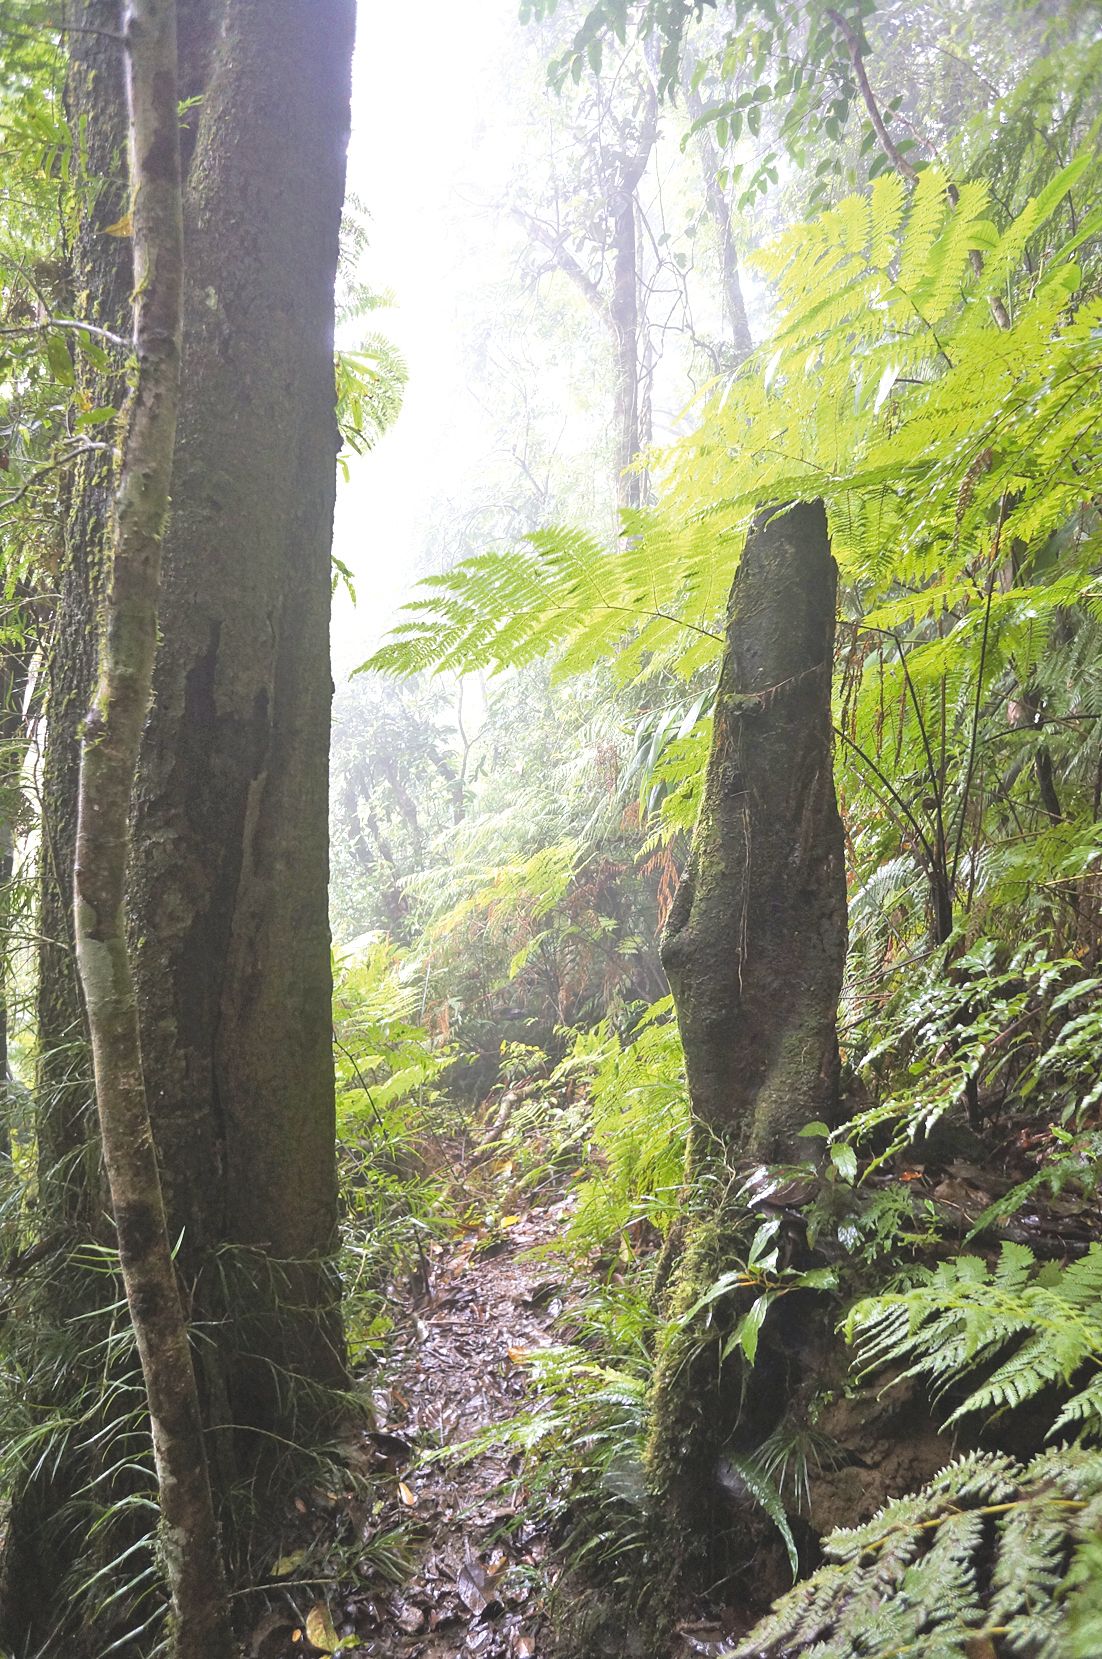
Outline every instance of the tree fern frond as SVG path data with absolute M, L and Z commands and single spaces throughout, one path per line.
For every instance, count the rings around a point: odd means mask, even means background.
M 1082 1439 L 1102 1433 L 1101 1394 L 1093 1377 L 1082 1383 L 1082 1372 L 1102 1366 L 1102 1246 L 1093 1245 L 1084 1257 L 1067 1268 L 1039 1267 L 1027 1247 L 1004 1242 L 998 1264 L 990 1271 L 980 1258 L 964 1256 L 940 1265 L 924 1282 L 907 1291 L 856 1303 L 845 1324 L 864 1370 L 904 1364 L 904 1376 L 926 1379 L 939 1392 L 990 1365 L 982 1379 L 949 1416 L 949 1423 L 977 1413 L 1012 1410 L 1054 1385 L 1072 1393 L 1051 1433 L 1075 1424 Z
M 896 1659 L 967 1659 L 994 1641 L 1013 1659 L 1066 1659 L 1069 1635 L 1082 1621 L 1083 1552 L 1097 1531 L 1102 1494 L 1102 1454 L 1066 1447 L 1057 1458 L 1047 1453 L 1024 1468 L 1002 1454 L 978 1453 L 955 1461 L 918 1493 L 893 1500 L 863 1526 L 833 1533 L 823 1542 L 827 1564 L 781 1599 L 734 1650 L 728 1659 L 782 1659 L 814 1654 L 823 1659 L 867 1659 L 890 1654 Z

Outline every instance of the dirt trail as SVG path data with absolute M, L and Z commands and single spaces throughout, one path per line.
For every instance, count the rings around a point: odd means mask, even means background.
M 328 1569 L 263 1617 L 246 1649 L 249 1659 L 303 1659 L 338 1649 L 350 1659 L 550 1659 L 557 1653 L 546 1600 L 557 1571 L 542 1515 L 519 1479 L 521 1455 L 500 1443 L 474 1457 L 439 1456 L 536 1406 L 527 1360 L 532 1351 L 561 1340 L 584 1290 L 563 1254 L 539 1250 L 563 1234 L 572 1202 L 558 1197 L 483 1230 L 432 1245 L 414 1281 L 394 1288 L 396 1314 L 385 1363 L 372 1379 L 375 1423 L 344 1448 L 349 1462 L 368 1476 L 365 1498 L 317 1491 L 295 1504 L 314 1546 L 297 1550 L 287 1562 L 326 1565 L 325 1536 L 339 1547 Z M 670 1659 L 718 1659 L 741 1622 L 688 1613 L 671 1638 Z M 612 1641 L 616 1653 L 644 1651 L 639 1633 L 620 1628 Z M 382 1575 L 381 1557 L 389 1551 L 391 1583 Z M 311 1607 L 307 1585 L 325 1595 Z
M 414 1558 L 407 1580 L 394 1592 L 356 1598 L 354 1621 L 361 1643 L 353 1652 L 380 1659 L 544 1659 L 550 1651 L 547 1618 L 541 1602 L 541 1566 L 547 1549 L 538 1524 L 524 1517 L 521 1493 L 510 1484 L 519 1460 L 507 1450 L 491 1450 L 466 1463 L 447 1458 L 423 1461 L 424 1453 L 461 1443 L 524 1410 L 529 1389 L 523 1360 L 528 1350 L 549 1344 L 553 1323 L 569 1293 L 567 1264 L 559 1257 L 529 1259 L 528 1253 L 562 1233 L 569 1202 L 558 1200 L 486 1235 L 437 1245 L 428 1261 L 430 1284 L 409 1290 L 391 1339 L 390 1355 L 374 1390 L 377 1423 L 368 1440 L 393 1482 Z

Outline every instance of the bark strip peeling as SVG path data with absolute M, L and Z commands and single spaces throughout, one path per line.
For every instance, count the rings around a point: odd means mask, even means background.
M 137 365 L 115 495 L 110 579 L 96 695 L 83 732 L 74 886 L 77 961 L 88 1013 L 104 1159 L 117 1233 L 121 1268 L 148 1397 L 161 1508 L 161 1544 L 173 1615 L 172 1650 L 176 1659 L 228 1659 L 232 1648 L 194 1372 L 169 1238 L 142 1067 L 137 1008 L 125 927 L 125 903 L 131 797 L 141 734 L 149 706 L 156 641 L 162 543 L 172 472 L 180 378 L 183 251 L 175 0 L 129 0 L 125 22 L 134 275 L 134 348 Z

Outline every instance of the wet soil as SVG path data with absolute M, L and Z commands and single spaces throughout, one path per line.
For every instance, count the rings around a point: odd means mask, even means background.
M 429 1284 L 413 1286 L 392 1339 L 389 1360 L 374 1394 L 378 1425 L 373 1441 L 392 1456 L 397 1490 L 413 1552 L 409 1575 L 377 1608 L 379 1630 L 359 1651 L 383 1659 L 545 1659 L 552 1635 L 543 1603 L 547 1547 L 541 1524 L 526 1517 L 524 1488 L 518 1483 L 519 1456 L 505 1445 L 471 1456 L 459 1449 L 496 1425 L 501 1425 L 533 1406 L 526 1366 L 531 1350 L 548 1345 L 570 1289 L 564 1258 L 539 1254 L 563 1229 L 568 1201 L 556 1201 L 492 1231 L 439 1246 L 428 1261 Z
M 491 1432 L 537 1404 L 527 1368 L 530 1354 L 552 1342 L 552 1327 L 572 1298 L 569 1267 L 561 1254 L 540 1252 L 562 1232 L 571 1201 L 549 1197 L 543 1205 L 425 1247 L 419 1271 L 390 1291 L 393 1316 L 385 1363 L 369 1379 L 373 1416 L 341 1450 L 345 1468 L 361 1476 L 355 1491 L 314 1491 L 296 1500 L 299 1534 L 311 1540 L 275 1566 L 287 1575 L 286 1588 L 255 1628 L 247 1659 L 297 1659 L 331 1651 L 369 1659 L 551 1659 L 552 1635 L 546 1603 L 552 1569 L 545 1519 L 534 1511 L 520 1478 L 520 1456 Z
M 554 1629 L 555 1588 L 560 1570 L 552 1549 L 551 1522 L 525 1485 L 516 1443 L 492 1432 L 541 1407 L 529 1373 L 532 1353 L 563 1339 L 585 1291 L 564 1254 L 549 1248 L 567 1226 L 572 1199 L 550 1196 L 541 1206 L 428 1246 L 419 1272 L 392 1290 L 393 1321 L 385 1363 L 369 1378 L 374 1418 L 343 1449 L 345 1464 L 365 1477 L 365 1497 L 316 1490 L 297 1502 L 302 1534 L 313 1542 L 285 1559 L 295 1570 L 278 1607 L 264 1614 L 246 1648 L 247 1659 L 305 1659 L 334 1651 L 359 1659 L 573 1659 L 572 1643 Z M 672 1636 L 668 1659 L 717 1659 L 746 1624 L 729 1610 L 718 1619 L 701 1609 L 690 1609 Z M 655 1651 L 643 1631 L 626 1631 L 622 1615 L 610 1608 L 607 1640 L 589 1638 L 587 1650 L 622 1657 Z M 322 1567 L 317 1578 L 299 1576 L 316 1563 Z

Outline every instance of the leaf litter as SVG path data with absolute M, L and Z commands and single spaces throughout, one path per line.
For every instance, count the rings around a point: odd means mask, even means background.
M 533 1404 L 527 1367 L 531 1354 L 551 1343 L 551 1328 L 571 1299 L 567 1271 L 551 1277 L 540 1251 L 562 1234 L 571 1200 L 558 1198 L 492 1226 L 431 1246 L 429 1284 L 423 1274 L 395 1289 L 396 1303 L 387 1359 L 373 1378 L 374 1421 L 345 1449 L 352 1467 L 372 1477 L 378 1496 L 358 1507 L 347 1495 L 311 1493 L 311 1511 L 330 1509 L 346 1534 L 351 1521 L 365 1546 L 362 1571 L 330 1571 L 324 1600 L 315 1589 L 287 1599 L 299 1614 L 267 1614 L 246 1651 L 252 1659 L 284 1659 L 333 1652 L 369 1659 L 547 1659 L 553 1650 L 543 1591 L 552 1567 L 545 1523 L 526 1517 L 519 1453 L 506 1446 L 481 1447 L 487 1434 Z M 299 1549 L 276 1563 L 277 1570 L 302 1572 L 318 1554 Z M 378 1540 L 394 1539 L 389 1584 L 379 1571 Z

